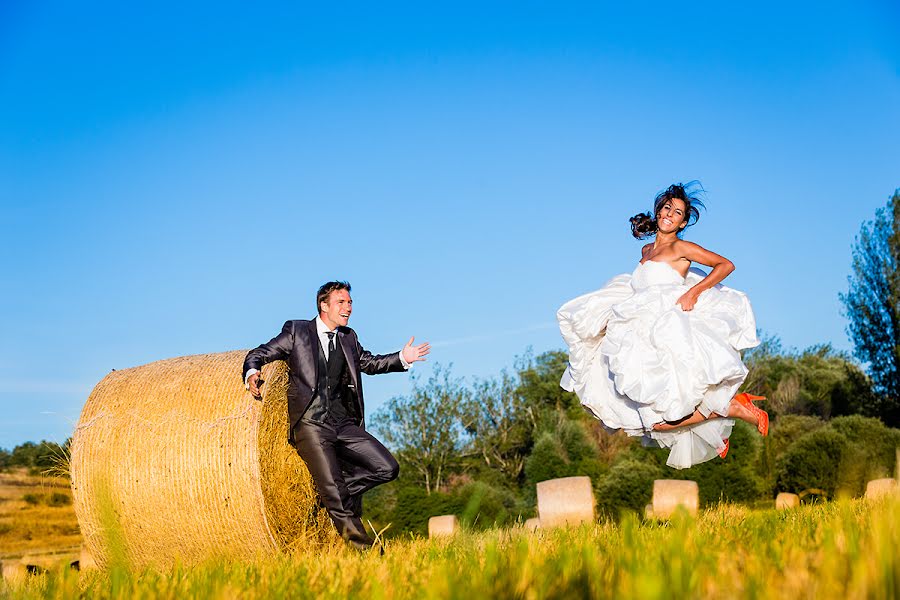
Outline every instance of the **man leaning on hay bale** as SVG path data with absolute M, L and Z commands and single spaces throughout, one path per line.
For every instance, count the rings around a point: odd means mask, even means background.
M 286 360 L 290 372 L 287 396 L 290 440 L 309 469 L 320 498 L 339 534 L 354 548 L 369 549 L 375 542 L 366 532 L 361 520 L 363 492 L 397 477 L 400 466 L 387 449 L 364 429 L 364 405 L 361 372 L 371 375 L 405 371 L 414 362 L 425 360 L 431 346 L 426 343 L 414 346 L 412 337 L 400 352 L 374 356 L 360 345 L 356 332 L 347 326 L 352 310 L 349 282 L 332 281 L 320 286 L 317 295 L 318 316 L 312 320 L 288 320 L 278 335 L 248 353 L 243 364 L 244 381 L 255 398 L 261 398 L 259 371 L 266 363 L 277 360 Z

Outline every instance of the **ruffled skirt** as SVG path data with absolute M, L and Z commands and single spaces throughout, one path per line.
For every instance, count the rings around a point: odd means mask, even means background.
M 754 315 L 748 299 L 743 293 L 720 285 L 702 293 L 692 311 L 683 311 L 675 302 L 706 274 L 693 268 L 684 280 L 667 265 L 662 265 L 677 277 L 664 276 L 662 283 L 637 286 L 633 275 L 619 275 L 598 290 L 571 300 L 560 308 L 557 314 L 562 335 L 569 348 L 569 365 L 561 381 L 561 387 L 577 394 L 583 406 L 610 430 L 625 430 L 629 435 L 642 437 L 646 443 L 671 448 L 667 464 L 676 468 L 686 468 L 713 458 L 722 450 L 733 426 L 733 418 L 720 418 L 707 420 L 695 425 L 663 432 L 651 429 L 655 424 L 680 420 L 698 410 L 703 414 L 727 415 L 729 403 L 747 376 L 739 351 L 758 344 Z

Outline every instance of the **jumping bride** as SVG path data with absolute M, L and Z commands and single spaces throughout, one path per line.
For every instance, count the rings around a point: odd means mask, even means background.
M 632 234 L 638 239 L 655 238 L 642 248 L 642 257 L 632 274 L 616 275 L 600 289 L 566 302 L 557 313 L 561 333 L 569 348 L 569 364 L 559 385 L 577 394 L 583 406 L 611 430 L 624 430 L 628 435 L 644 437 L 644 442 L 670 448 L 667 465 L 682 469 L 727 454 L 734 418 L 753 424 L 763 436 L 768 434 L 768 415 L 752 403 L 763 398 L 737 393 L 748 372 L 738 351 L 758 345 L 754 315 L 746 295 L 720 284 L 735 268 L 729 260 L 694 243 L 681 239 L 684 229 L 697 221 L 702 204 L 693 190 L 696 181 L 686 185 L 674 184 L 656 196 L 652 213 L 639 214 L 631 219 Z M 694 262 L 712 268 L 709 274 L 690 266 Z

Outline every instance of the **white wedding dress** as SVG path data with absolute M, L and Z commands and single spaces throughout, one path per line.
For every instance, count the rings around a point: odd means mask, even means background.
M 573 299 L 562 306 L 557 314 L 562 335 L 569 348 L 569 363 L 560 384 L 565 389 L 576 393 L 584 407 L 611 430 L 625 430 L 628 435 L 643 437 L 645 443 L 671 448 L 667 464 L 676 468 L 686 468 L 716 457 L 724 448 L 734 423 L 731 418 L 716 418 L 694 425 L 663 432 L 651 430 L 654 424 L 682 419 L 699 409 L 700 413 L 726 415 L 729 403 L 748 374 L 738 351 L 758 345 L 754 313 L 745 294 L 719 284 L 701 294 L 692 311 L 683 311 L 676 301 L 706 274 L 693 267 L 685 278 L 667 263 L 648 261 L 638 265 L 632 274 L 617 275 L 598 290 Z

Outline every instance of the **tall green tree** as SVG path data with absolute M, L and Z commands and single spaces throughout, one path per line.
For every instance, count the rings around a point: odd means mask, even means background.
M 852 255 L 852 270 L 847 293 L 840 295 L 849 322 L 848 333 L 854 345 L 857 358 L 868 364 L 869 374 L 881 398 L 877 413 L 883 420 L 893 425 L 900 424 L 900 340 L 900 248 L 900 188 L 897 188 L 886 206 L 877 210 L 875 219 L 863 224 L 853 246 Z
M 532 441 L 535 419 L 534 408 L 527 404 L 520 390 L 518 380 L 504 371 L 499 377 L 476 382 L 472 393 L 461 406 L 460 415 L 462 424 L 470 437 L 467 450 L 470 455 L 477 456 L 487 468 L 499 471 L 506 479 L 516 482 L 521 478 Z
M 452 377 L 450 369 L 437 366 L 427 381 L 423 385 L 418 377 L 413 376 L 413 387 L 411 395 L 391 398 L 373 417 L 372 423 L 389 445 L 396 449 L 401 466 L 412 469 L 418 482 L 428 494 L 442 488 L 452 468 L 459 464 L 464 440 L 459 415 L 460 408 L 469 400 L 470 392 L 462 385 L 462 380 Z

